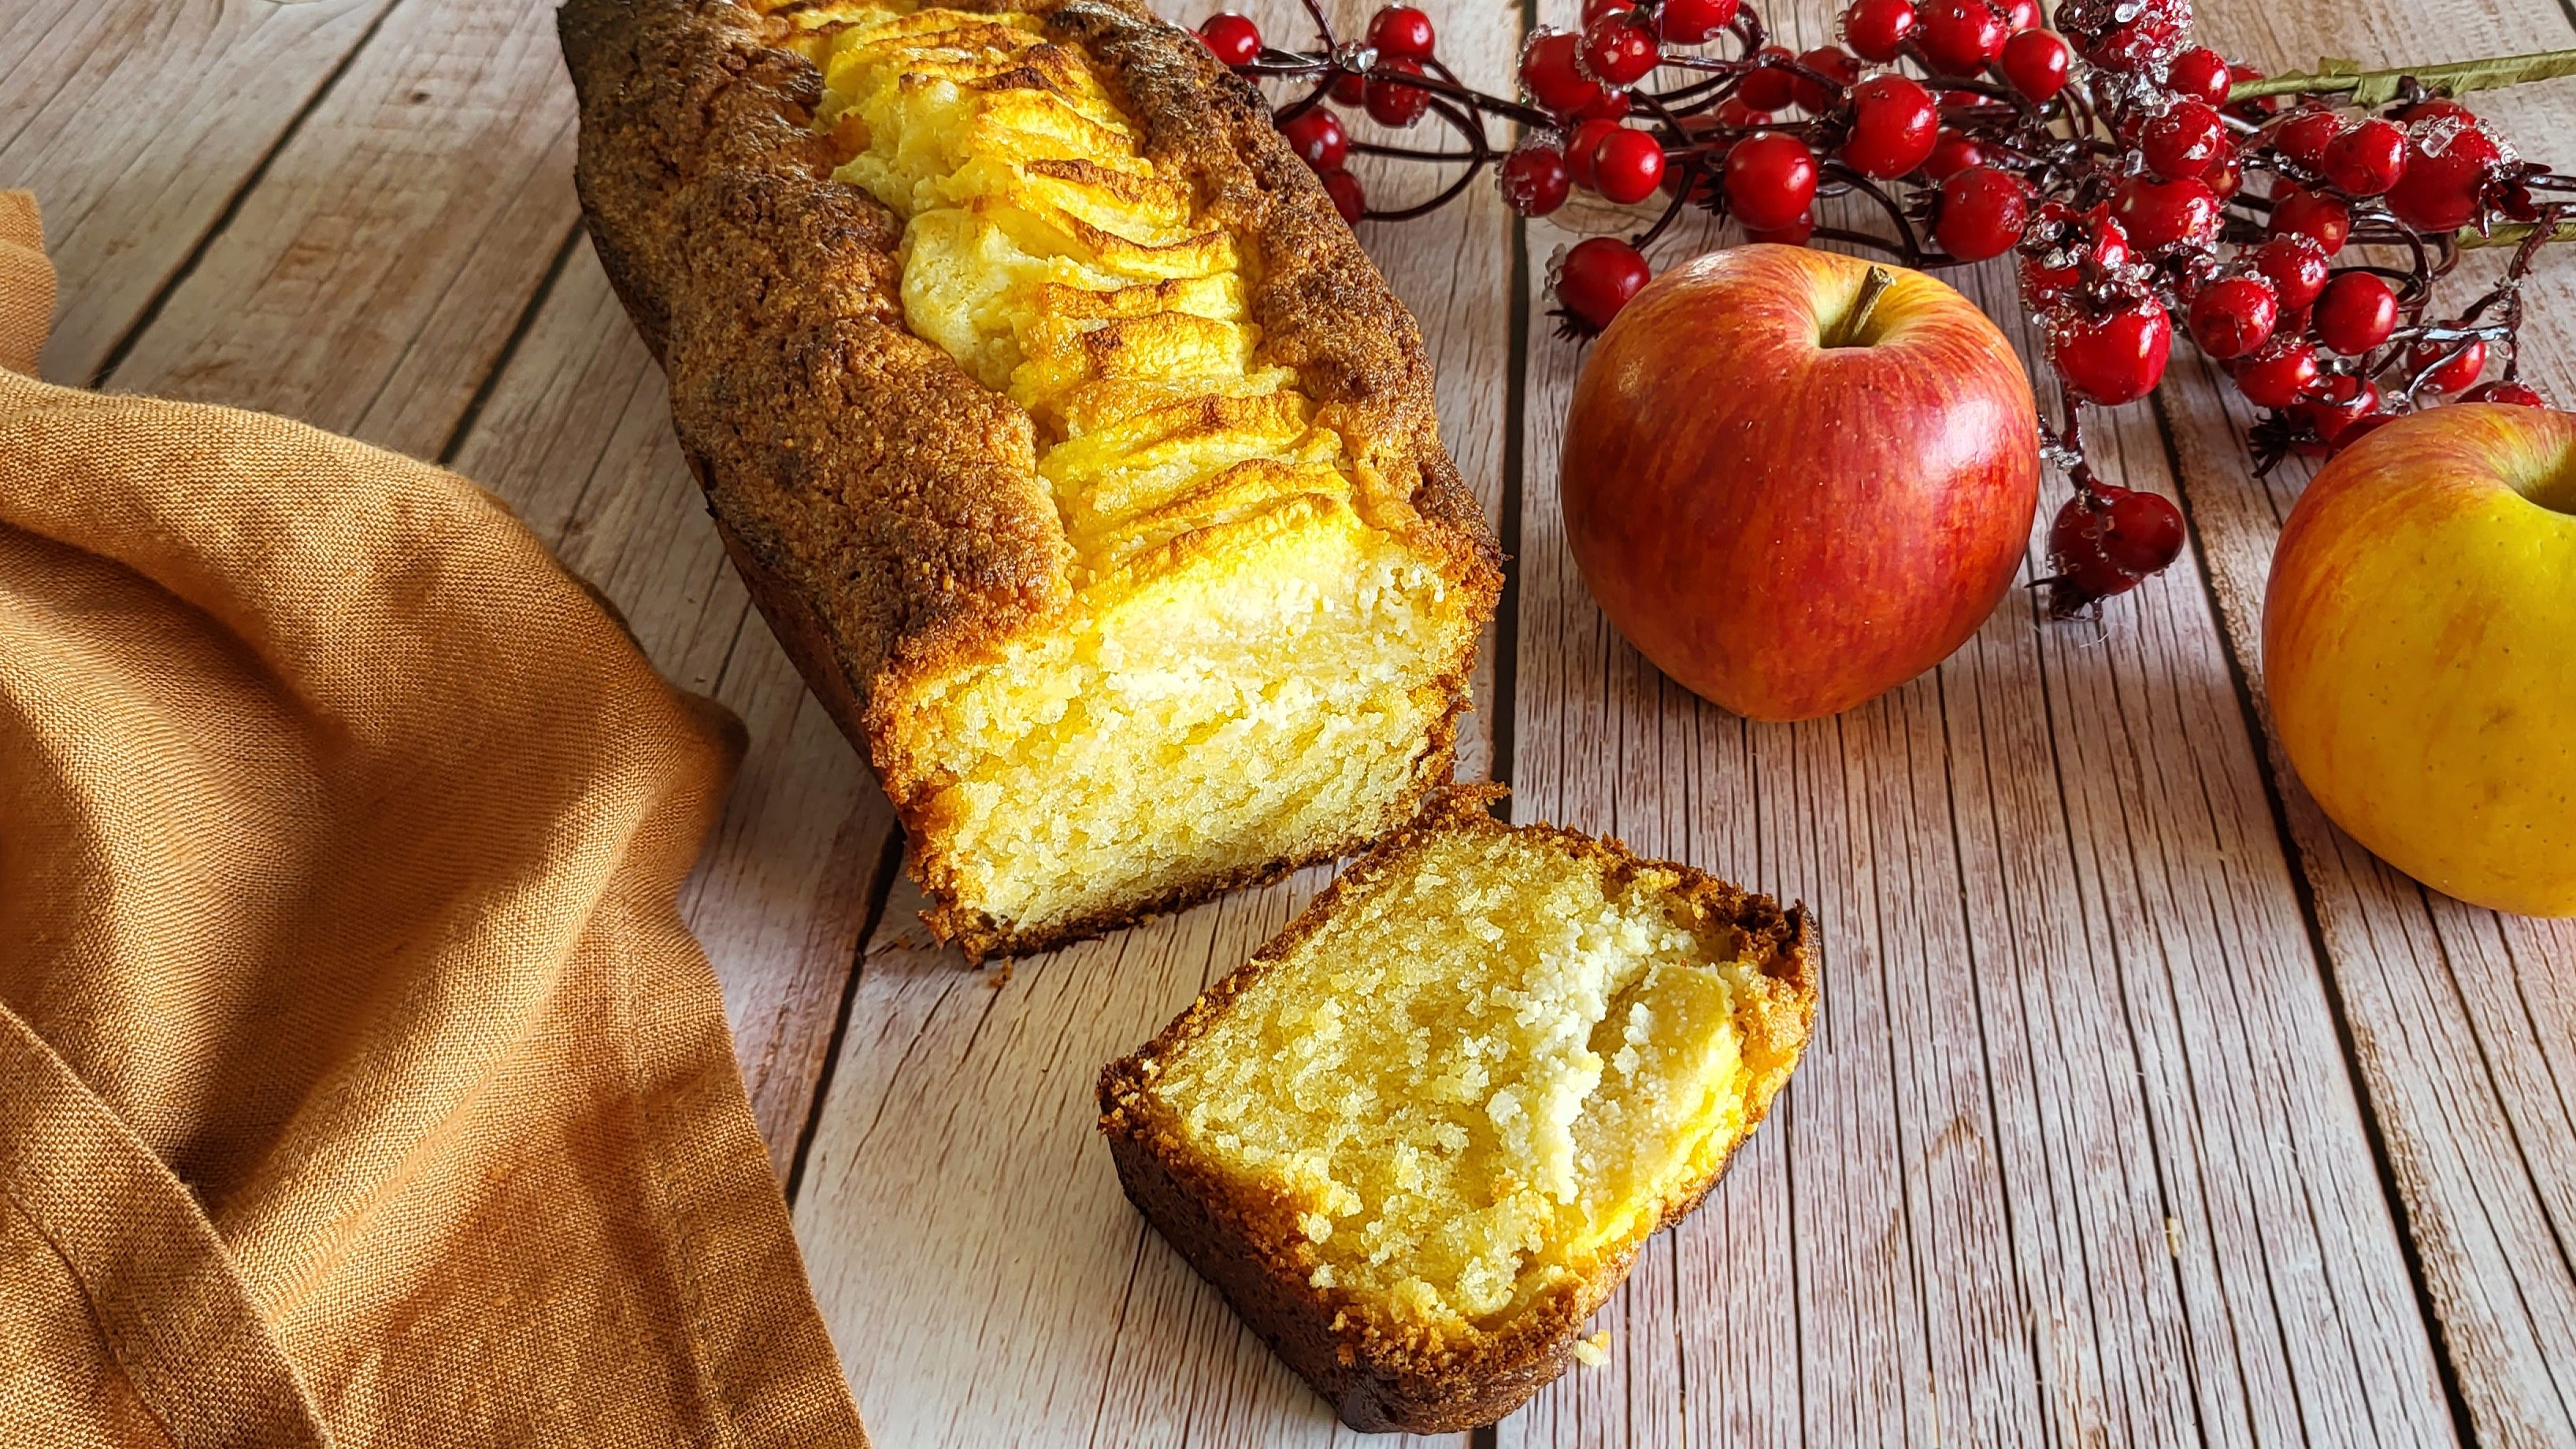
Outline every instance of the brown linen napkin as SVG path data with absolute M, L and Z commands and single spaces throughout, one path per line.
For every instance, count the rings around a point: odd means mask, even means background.
M 0 1443 L 12 1446 L 863 1446 L 866 1442 L 803 1276 L 782 1203 L 736 1073 L 716 981 L 674 905 L 740 748 L 731 719 L 660 681 L 622 629 L 498 502 L 447 472 L 266 415 L 58 388 L 0 371 Z M 52 282 L 29 199 L 0 192 L 0 363 L 30 367 L 50 316 Z

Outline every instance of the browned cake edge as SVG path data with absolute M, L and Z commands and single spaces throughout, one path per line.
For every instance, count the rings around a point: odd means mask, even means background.
M 962 906 L 927 812 L 936 781 L 908 776 L 895 743 L 916 726 L 908 702 L 923 682 L 976 661 L 1066 607 L 1065 545 L 1052 498 L 1030 467 L 1035 435 L 1027 414 L 905 328 L 899 294 L 899 220 L 863 189 L 829 180 L 833 159 L 809 123 L 823 84 L 811 62 L 774 44 L 785 24 L 728 0 L 567 0 L 558 27 L 582 113 L 576 176 L 591 241 L 615 289 L 669 378 L 675 430 L 752 597 L 817 695 L 878 774 L 912 841 L 912 871 L 934 903 L 925 919 L 972 958 L 1033 951 L 1360 847 L 1376 824 L 1301 856 L 1212 875 L 1150 900 L 1027 932 Z M 1050 7 L 954 0 L 954 9 L 1034 9 L 1058 41 L 1082 47 L 1140 131 L 1147 156 L 1192 178 L 1213 219 L 1254 241 L 1252 309 L 1269 360 L 1293 368 L 1318 408 L 1335 408 L 1364 473 L 1362 509 L 1437 562 L 1473 619 L 1489 618 L 1500 589 L 1500 554 L 1476 501 L 1438 440 L 1430 369 L 1417 326 L 1273 127 L 1259 92 L 1133 0 L 1065 0 Z M 1473 642 L 1437 678 L 1450 703 L 1419 757 L 1417 797 L 1448 776 L 1458 713 L 1467 706 Z
M 1357 1430 L 1450 1433 L 1499 1421 L 1565 1370 L 1582 1325 L 1626 1278 L 1634 1255 L 1605 1263 L 1591 1278 L 1541 1300 L 1500 1331 L 1434 1355 L 1379 1331 L 1347 1310 L 1345 1294 L 1313 1288 L 1295 1201 L 1248 1198 L 1192 1152 L 1148 1091 L 1166 1062 L 1209 1029 L 1245 989 L 1324 925 L 1344 897 L 1399 866 L 1445 831 L 1535 832 L 1582 858 L 1601 861 L 1615 882 L 1648 867 L 1679 872 L 1676 891 L 1704 904 L 1711 919 L 1731 922 L 1762 955 L 1762 973 L 1791 988 L 1794 1030 L 1772 1043 L 1788 1062 L 1749 1102 L 1743 1131 L 1710 1172 L 1668 1205 L 1660 1226 L 1674 1225 L 1696 1208 L 1743 1140 L 1757 1127 L 1810 1036 L 1817 997 L 1812 926 L 1803 906 L 1787 907 L 1677 863 L 1640 859 L 1620 842 L 1544 825 L 1508 827 L 1493 819 L 1486 805 L 1502 792 L 1493 787 L 1455 787 L 1441 791 L 1417 822 L 1380 842 L 1244 965 L 1208 989 L 1146 1046 L 1105 1068 L 1099 1082 L 1100 1125 L 1129 1200 L 1262 1338 Z

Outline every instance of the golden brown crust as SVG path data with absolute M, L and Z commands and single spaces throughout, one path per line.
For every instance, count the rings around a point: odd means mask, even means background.
M 1293 1250 L 1304 1241 L 1295 1202 L 1249 1200 L 1187 1147 L 1150 1089 L 1165 1064 L 1213 1026 L 1239 994 L 1316 932 L 1336 913 L 1343 897 L 1395 869 L 1445 831 L 1506 831 L 1487 811 L 1499 789 L 1461 786 L 1442 790 L 1415 823 L 1387 837 L 1242 966 L 1212 986 L 1147 1045 L 1104 1069 L 1098 1087 L 1102 1130 L 1130 1200 L 1289 1365 L 1334 1406 L 1345 1423 L 1363 1431 L 1453 1432 L 1497 1421 L 1564 1371 L 1582 1325 L 1626 1277 L 1631 1259 L 1618 1258 L 1524 1310 L 1505 1329 L 1458 1347 L 1429 1353 L 1362 1320 L 1334 1290 L 1317 1290 Z M 1803 906 L 1787 907 L 1683 865 L 1640 859 L 1618 841 L 1538 824 L 1523 827 L 1606 869 L 1614 886 L 1645 870 L 1676 872 L 1681 879 L 1667 889 L 1741 932 L 1746 954 L 1789 993 L 1789 1019 L 1772 1045 L 1793 1057 L 1811 1030 L 1817 996 L 1812 928 Z M 1720 1166 L 1674 1199 L 1660 1225 L 1675 1225 L 1695 1208 L 1723 1171 Z M 1772 1101 L 1767 1089 L 1747 1103 L 1745 1135 L 1758 1126 Z
M 808 60 L 775 44 L 787 23 L 726 0 L 568 0 L 558 25 L 582 109 L 577 179 L 593 244 L 614 286 L 669 377 L 675 427 L 756 602 L 836 720 L 877 770 L 923 861 L 931 780 L 911 777 L 891 741 L 910 724 L 908 702 L 921 682 L 973 662 L 1069 605 L 1068 550 L 1052 497 L 1034 472 L 1035 430 L 1026 413 L 905 329 L 898 291 L 900 222 L 863 189 L 830 180 L 833 157 L 809 123 L 822 81 Z M 1355 445 L 1363 515 L 1438 560 L 1462 603 L 1488 615 L 1499 592 L 1499 553 L 1473 497 L 1438 441 L 1431 378 L 1417 327 L 1271 125 L 1260 93 L 1132 0 L 952 0 L 956 9 L 1037 12 L 1056 42 L 1083 48 L 1141 132 L 1147 156 L 1193 181 L 1212 219 L 1250 240 L 1251 305 L 1270 361 L 1296 369 L 1303 389 Z M 922 874 L 933 926 L 972 953 L 1035 951 L 1301 863 L 1287 860 L 1193 882 L 1159 900 L 1023 933 L 961 905 L 937 873 Z M 1425 769 L 1445 779 L 1455 711 L 1467 698 L 1468 658 L 1442 677 L 1455 702 Z

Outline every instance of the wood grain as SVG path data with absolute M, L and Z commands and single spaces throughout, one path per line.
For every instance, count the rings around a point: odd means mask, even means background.
M 1580 360 L 1572 346 L 1538 338 L 1529 358 L 1514 813 L 1603 831 L 1814 906 L 1826 936 L 1823 1025 L 1784 1107 L 1701 1213 L 1647 1253 L 1611 1311 L 1612 1364 L 1568 1377 L 1499 1431 L 1500 1444 L 2027 1444 L 2450 1443 L 2453 1428 L 2363 1118 L 2208 598 L 2188 572 L 2123 604 L 2108 635 L 2044 623 L 2031 595 L 2016 590 L 1968 647 L 1932 674 L 1839 718 L 1792 726 L 1752 725 L 1692 699 L 1618 640 L 1589 599 L 1565 549 L 1557 495 L 1558 424 Z M 2154 418 L 2134 408 L 2100 442 L 2125 483 L 2172 491 Z M 1992 316 L 2019 311 L 1998 268 L 1961 279 Z M 1802 5 L 1783 26 L 1804 45 L 1827 35 L 1825 7 Z M 1564 240 L 1534 226 L 1534 256 Z
M 898 889 L 864 955 L 843 1045 L 817 1125 L 795 1217 L 820 1302 L 846 1358 L 871 1434 L 886 1445 L 1315 1446 L 1357 1442 L 1126 1204 L 1093 1126 L 1098 1069 L 1147 1038 L 1215 977 L 1240 963 L 1317 890 L 1324 873 L 1316 871 L 995 972 L 974 973 L 926 939 L 909 885 Z M 1436 218 L 1362 230 L 1383 271 L 1422 321 L 1437 371 L 1443 435 L 1489 510 L 1497 510 L 1510 372 L 1510 240 L 1498 197 L 1482 185 Z M 1470 0 L 1430 7 L 1451 65 L 1488 87 L 1505 79 L 1516 37 Z M 1285 3 L 1252 10 L 1278 36 L 1299 36 Z M 1461 768 L 1483 768 L 1490 736 L 1479 726 Z M 1354 28 L 1372 7 L 1353 1 L 1329 9 Z M 1480 711 L 1493 690 L 1490 666 L 1479 674 Z
M 112 388 L 275 410 L 411 454 L 437 457 L 486 379 L 571 230 L 578 212 L 569 180 L 574 109 L 555 43 L 551 9 L 525 0 L 409 0 L 395 9 L 302 121 L 109 378 Z
M 1827 1007 L 1816 1051 L 1778 1112 L 1692 1223 L 1655 1239 L 1611 1308 L 1612 1363 L 1572 1374 L 1490 1438 L 1515 1445 L 2455 1443 L 2452 1389 L 2483 1444 L 2576 1445 L 2576 925 L 2496 916 L 2423 891 L 2332 828 L 2258 731 L 2261 581 L 2303 468 L 2254 482 L 2238 405 L 2196 358 L 2102 439 L 2114 476 L 2184 496 L 2196 537 L 2176 573 L 2116 606 L 2108 635 L 2045 625 L 2019 594 L 1940 671 L 1838 721 L 1756 727 L 1691 700 L 1616 639 L 1572 572 L 1555 515 L 1556 423 L 1580 355 L 1541 336 L 1512 356 L 1510 221 L 1483 187 L 1442 218 L 1363 233 L 1431 340 L 1448 443 L 1493 515 L 1521 519 L 1509 661 L 1489 641 L 1461 769 L 1511 766 L 1518 814 L 1600 829 L 1816 906 L 1827 933 Z M 36 187 L 66 286 L 47 375 L 82 382 L 115 357 L 114 386 L 268 407 L 455 464 L 502 495 L 622 608 L 657 665 L 744 716 L 751 743 L 725 818 L 684 904 L 719 968 L 756 1108 L 783 1174 L 815 1110 L 798 1229 L 873 1431 L 884 1444 L 1319 1444 L 1352 1440 L 1126 1206 L 1090 1129 L 1092 1077 L 1303 906 L 1323 871 L 999 972 L 973 973 L 928 943 L 900 886 L 849 977 L 895 839 L 882 799 L 794 674 L 725 565 L 670 437 L 661 383 L 572 228 L 570 109 L 544 0 L 226 0 L 178 5 L 27 0 L 0 17 L 0 183 Z M 2570 45 L 2569 15 L 2535 0 L 2203 5 L 2204 38 L 2275 69 L 2330 53 L 2385 63 Z M 2526 374 L 2576 399 L 2576 282 L 2559 259 L 2535 283 Z M 2566 83 L 2480 101 L 2531 155 L 2576 156 Z M 1518 26 L 1459 0 L 1433 10 L 1469 79 L 1503 85 Z M 1825 5 L 1774 17 L 1797 45 L 1826 37 Z M 2018 312 L 1999 275 L 1971 274 L 1967 289 L 1998 316 Z M 1537 226 L 1526 248 L 1539 267 L 1569 233 Z
M 457 449 L 454 466 L 503 498 L 622 611 L 645 652 L 678 685 L 713 697 L 743 718 L 749 742 L 721 824 L 683 895 L 683 912 L 716 965 L 755 1114 L 783 1179 L 809 1116 L 864 927 L 896 841 L 891 807 L 779 647 L 726 559 L 672 432 L 662 375 L 635 334 L 586 242 L 578 245 Z
M 41 362 L 49 380 L 87 385 L 291 127 L 396 0 L 325 0 L 283 5 L 260 0 L 14 0 L 0 17 L 0 183 L 36 192 L 61 285 L 60 313 Z
M 2273 782 L 2308 880 L 2321 938 L 2461 1394 L 2482 1443 L 2576 1446 L 2576 1086 L 2576 924 L 2498 915 L 2432 893 L 2379 862 L 2324 818 L 2273 746 Z M 2259 709 L 2261 604 L 2273 541 L 2313 468 L 2296 460 L 2259 482 L 2242 434 L 2253 414 L 2205 361 L 2193 357 L 2163 391 L 2195 529 L 2232 652 Z M 2327 53 L 2377 64 L 2422 63 L 2576 44 L 2563 8 L 2464 0 L 2364 8 L 2294 1 L 2210 12 L 2206 32 L 2230 53 L 2306 66 Z M 2549 256 L 2530 285 L 2523 372 L 2564 402 L 2576 393 L 2576 257 Z M 2560 161 L 2576 153 L 2576 85 L 2562 80 L 2474 100 L 2529 157 Z M 2474 296 L 2477 264 L 2451 286 Z

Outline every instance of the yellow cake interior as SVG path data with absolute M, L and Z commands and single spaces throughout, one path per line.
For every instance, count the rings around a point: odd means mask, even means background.
M 1372 517 L 1349 439 L 1288 370 L 1268 363 L 1247 303 L 1257 249 L 1207 219 L 1188 180 L 1160 172 L 1079 49 L 1048 44 L 1031 16 L 829 3 L 794 12 L 827 86 L 817 120 L 848 158 L 834 174 L 871 192 L 904 218 L 901 292 L 908 328 L 1027 410 L 1037 427 L 1033 470 L 1052 490 L 1072 553 L 1071 611 L 908 700 L 907 766 L 935 784 L 928 832 L 960 898 L 1024 931 L 1216 872 L 1298 855 L 1386 828 L 1388 809 L 1422 770 L 1425 739 L 1451 698 L 1437 678 L 1465 658 L 1476 623 L 1436 564 Z
M 1492 1327 L 1549 1289 L 1625 1256 L 1697 1184 L 1714 1172 L 1792 1065 L 1804 1029 L 1785 1027 L 1793 991 L 1760 971 L 1731 924 L 1695 918 L 1669 870 L 1649 867 L 1625 881 L 1553 836 L 1493 828 L 1443 831 L 1360 890 L 1167 1062 L 1152 1089 L 1186 1142 L 1252 1202 L 1281 1192 L 1298 1205 L 1316 1288 L 1341 1290 L 1396 1330 L 1438 1340 Z

